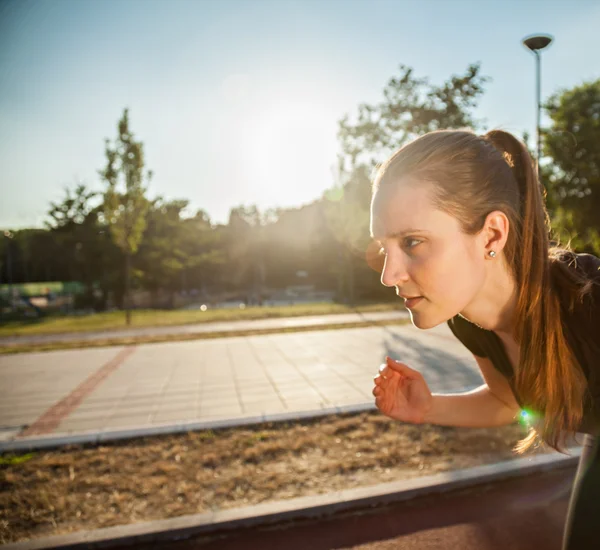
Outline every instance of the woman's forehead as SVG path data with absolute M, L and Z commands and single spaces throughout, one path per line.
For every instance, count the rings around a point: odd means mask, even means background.
M 426 186 L 396 185 L 393 189 L 382 188 L 378 189 L 373 197 L 371 208 L 371 236 L 376 239 L 381 240 L 405 231 L 420 229 L 421 230 L 430 231 L 439 225 L 440 221 L 438 214 L 442 214 L 432 203 L 429 191 Z

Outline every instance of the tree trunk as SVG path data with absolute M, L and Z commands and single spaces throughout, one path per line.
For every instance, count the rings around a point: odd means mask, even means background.
M 125 256 L 125 286 L 124 303 L 126 315 L 126 325 L 130 326 L 131 322 L 130 301 L 130 283 L 131 261 L 131 254 L 127 252 Z
M 349 304 L 352 309 L 355 305 L 355 281 L 354 264 L 352 255 L 346 250 L 346 269 L 348 285 L 348 294 Z
M 346 302 L 345 301 L 345 286 L 344 261 L 343 250 L 340 248 L 337 255 L 338 264 L 337 269 L 337 300 L 342 303 Z

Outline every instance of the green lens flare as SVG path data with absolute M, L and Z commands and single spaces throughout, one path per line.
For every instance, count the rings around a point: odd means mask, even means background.
M 522 409 L 519 415 L 519 421 L 521 424 L 526 426 L 530 426 L 538 416 L 537 414 L 536 414 L 532 411 L 528 409 Z

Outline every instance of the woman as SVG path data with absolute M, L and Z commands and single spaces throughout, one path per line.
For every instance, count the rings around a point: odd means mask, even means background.
M 403 298 L 416 328 L 427 329 L 446 322 L 456 337 L 473 353 L 486 384 L 473 391 L 454 395 L 432 395 L 421 373 L 388 357 L 375 380 L 373 392 L 378 409 L 387 416 L 406 422 L 469 427 L 488 427 L 509 424 L 525 409 L 532 420 L 529 435 L 514 448 L 521 454 L 539 438 L 561 453 L 566 439 L 579 432 L 586 435 L 569 506 L 562 550 L 590 548 L 600 540 L 600 454 L 598 443 L 600 425 L 600 259 L 590 254 L 577 254 L 565 248 L 550 247 L 548 216 L 535 166 L 524 144 L 507 132 L 494 130 L 481 137 L 468 130 L 430 132 L 399 149 L 380 169 L 374 182 L 371 210 L 371 231 L 385 257 L 381 280 Z

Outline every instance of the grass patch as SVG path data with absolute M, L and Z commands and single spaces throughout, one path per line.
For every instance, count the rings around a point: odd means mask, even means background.
M 268 423 L 254 426 L 149 437 L 94 446 L 73 445 L 59 450 L 28 453 L 26 461 L 14 456 L 6 457 L 0 467 L 0 544 L 72 532 L 219 510 L 394 481 L 516 458 L 511 448 L 525 435 L 526 428 L 517 423 L 498 428 L 477 429 L 405 424 L 394 421 L 374 411 L 356 414 L 336 415 L 294 422 Z M 526 452 L 526 456 L 550 451 L 541 446 Z
M 20 343 L 0 345 L 0 355 L 35 352 L 39 352 L 112 346 L 133 345 L 151 343 L 182 341 L 219 338 L 240 337 L 282 333 L 367 327 L 374 326 L 385 326 L 406 324 L 410 322 L 407 318 L 396 320 L 370 321 L 299 327 L 281 327 L 264 329 L 195 333 L 186 333 L 167 335 L 141 335 L 130 337 L 110 337 L 92 340 L 76 340 L 60 342 L 36 343 Z
M 0 337 L 46 334 L 77 333 L 125 329 L 130 328 L 184 325 L 211 322 L 246 320 L 314 315 L 391 311 L 401 309 L 398 303 L 373 303 L 352 307 L 342 304 L 320 303 L 310 303 L 287 306 L 278 306 L 248 307 L 244 309 L 217 309 L 204 311 L 196 310 L 133 310 L 132 315 L 132 324 L 128 327 L 125 323 L 125 313 L 121 311 L 99 313 L 90 315 L 72 316 L 52 316 L 34 320 L 12 321 L 0 325 Z

